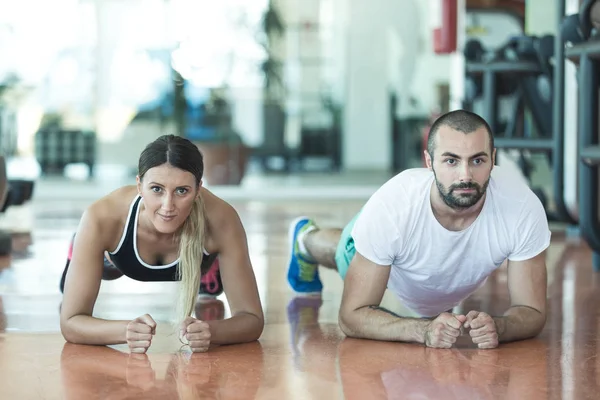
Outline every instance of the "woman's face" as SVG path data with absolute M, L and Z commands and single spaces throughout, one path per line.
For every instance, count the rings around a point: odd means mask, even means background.
M 141 180 L 137 176 L 137 183 L 138 191 L 143 198 L 145 209 L 142 211 L 158 232 L 168 234 L 176 232 L 181 226 L 190 213 L 194 202 L 199 193 L 200 185 L 196 185 L 196 180 L 193 174 L 187 171 L 176 168 L 166 163 L 159 166 L 149 169 Z

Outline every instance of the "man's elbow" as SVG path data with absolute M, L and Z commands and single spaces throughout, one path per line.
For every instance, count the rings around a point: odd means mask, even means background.
M 531 322 L 531 329 L 530 329 L 532 337 L 539 335 L 543 330 L 546 324 L 547 316 L 546 307 L 541 308 L 533 308 L 529 314 L 531 315 L 529 318 Z
M 353 320 L 354 320 L 352 311 L 347 310 L 343 308 L 341 308 L 338 314 L 338 323 L 341 330 L 347 337 L 353 338 L 358 337 L 356 330 L 354 327 Z
M 522 334 L 522 337 L 516 337 L 512 340 L 517 340 L 521 339 L 522 340 L 533 339 L 540 335 L 543 330 L 545 326 L 545 324 L 542 319 L 540 319 L 534 323 L 529 326 L 529 329 L 524 330 Z
M 547 320 L 547 314 L 545 311 L 541 311 L 537 320 L 532 330 L 533 332 L 533 337 L 537 336 L 542 332 L 545 327 Z

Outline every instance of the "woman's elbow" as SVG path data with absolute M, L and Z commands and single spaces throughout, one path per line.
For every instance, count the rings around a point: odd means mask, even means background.
M 81 344 L 79 335 L 77 335 L 76 331 L 73 327 L 71 317 L 67 318 L 62 318 L 61 316 L 60 323 L 60 327 L 61 333 L 63 337 L 68 343 L 75 344 Z
M 261 315 L 257 316 L 257 320 L 255 328 L 249 336 L 250 336 L 250 341 L 255 341 L 259 339 L 264 331 L 265 324 L 264 319 Z
M 60 329 L 62 335 L 66 342 L 74 344 L 78 344 L 78 342 L 76 336 L 69 327 L 65 324 L 61 323 Z

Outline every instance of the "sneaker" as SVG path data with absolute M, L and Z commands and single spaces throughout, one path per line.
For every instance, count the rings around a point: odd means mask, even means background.
M 201 281 L 200 285 L 199 294 L 201 296 L 212 297 L 216 297 L 223 293 L 223 287 L 221 278 L 220 273 L 218 257 L 216 257 L 208 271 L 201 277 Z
M 323 288 L 319 275 L 318 268 L 318 263 L 309 259 L 301 254 L 298 241 L 298 235 L 303 232 L 316 226 L 313 221 L 306 217 L 300 217 L 291 223 L 289 230 L 289 237 L 291 248 L 291 252 L 288 270 L 288 281 L 292 289 L 299 294 L 320 294 Z

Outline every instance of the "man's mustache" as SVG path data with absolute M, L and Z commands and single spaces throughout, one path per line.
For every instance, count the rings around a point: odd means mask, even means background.
M 476 183 L 468 182 L 470 183 L 466 183 L 462 182 L 464 183 L 455 184 L 451 186 L 450 190 L 471 189 L 475 189 L 479 190 L 479 185 Z

